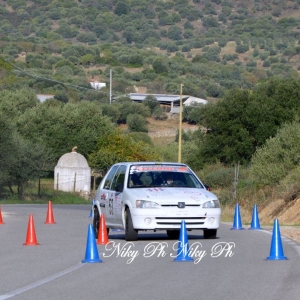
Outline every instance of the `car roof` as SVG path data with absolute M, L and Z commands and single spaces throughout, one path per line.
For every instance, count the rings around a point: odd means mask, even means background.
M 150 165 L 174 165 L 181 166 L 185 166 L 187 165 L 183 163 L 173 162 L 160 162 L 150 161 L 152 162 L 146 161 L 147 162 L 142 161 L 140 162 L 121 162 L 114 164 L 117 165 L 122 165 L 120 164 L 129 166 L 132 165 L 142 165 L 140 164 L 147 165 L 145 164 Z

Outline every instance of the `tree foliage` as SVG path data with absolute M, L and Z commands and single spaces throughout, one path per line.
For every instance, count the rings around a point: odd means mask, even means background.
M 5 181 L 6 183 L 9 178 L 9 172 L 11 164 L 13 163 L 16 157 L 13 150 L 15 146 L 13 137 L 12 133 L 16 131 L 13 125 L 8 117 L 0 110 L 0 191 Z
M 215 105 L 206 105 L 200 112 L 201 124 L 207 129 L 207 133 L 204 139 L 204 143 L 199 151 L 205 162 L 213 162 L 217 160 L 225 164 L 239 163 L 248 164 L 257 147 L 261 147 L 269 137 L 273 137 L 276 133 L 279 127 L 284 123 L 292 120 L 299 115 L 300 81 L 295 79 L 274 79 L 259 85 L 252 93 L 248 90 L 233 90 L 225 96 L 224 100 L 220 101 Z
M 128 115 L 133 114 L 137 114 L 145 118 L 148 117 L 150 117 L 150 110 L 149 108 L 144 106 L 137 103 L 129 103 L 125 102 L 125 103 L 118 104 L 119 109 L 121 113 L 119 119 L 118 118 L 118 123 L 126 123 Z
M 38 105 L 32 109 L 25 112 L 18 120 L 17 126 L 20 133 L 25 137 L 32 141 L 39 142 L 43 142 L 53 153 L 56 160 L 62 155 L 70 151 L 76 145 L 80 153 L 87 157 L 90 152 L 95 149 L 98 139 L 107 132 L 111 131 L 113 127 L 110 121 L 107 117 L 102 115 L 101 107 L 94 102 L 82 101 L 79 103 L 70 103 L 64 104 L 49 100 L 49 101 Z
M 14 194 L 13 186 L 17 186 L 17 194 L 20 199 L 24 199 L 24 187 L 28 184 L 29 180 L 37 179 L 37 178 L 45 176 L 49 170 L 49 165 L 53 167 L 53 158 L 51 153 L 41 144 L 32 142 L 23 138 L 17 131 L 11 119 L 0 110 L 0 193 L 4 186 L 8 186 L 12 195 Z
M 264 185 L 270 185 L 278 183 L 293 169 L 299 167 L 300 155 L 300 124 L 297 120 L 291 123 L 285 123 L 278 131 L 274 137 L 267 139 L 266 143 L 261 147 L 257 149 L 251 160 L 250 173 L 255 180 L 256 181 Z
M 30 180 L 39 179 L 37 178 L 43 177 L 48 174 L 49 170 L 49 166 L 53 168 L 53 157 L 50 151 L 43 145 L 38 143 L 34 143 L 21 137 L 16 131 L 13 137 L 14 143 L 14 152 L 15 158 L 10 161 L 10 166 L 6 182 L 12 192 L 12 186 L 15 185 L 17 186 L 17 191 L 19 199 L 23 199 L 25 195 L 24 194 L 24 187 L 28 184 Z
M 133 132 L 148 132 L 147 124 L 147 120 L 142 116 L 139 114 L 129 114 L 127 117 L 126 124 L 127 122 L 128 128 L 129 130 Z
M 97 146 L 97 150 L 92 152 L 89 156 L 88 160 L 91 167 L 103 171 L 107 171 L 111 165 L 118 162 L 127 161 L 160 161 L 161 159 L 159 155 L 154 148 L 151 147 L 148 143 L 141 141 L 136 141 L 129 135 L 123 133 L 118 130 L 116 130 L 109 134 L 103 135 L 99 140 Z
M 154 110 L 157 106 L 161 106 L 160 105 L 156 97 L 152 95 L 147 95 L 143 102 L 144 105 L 150 109 L 150 113 L 152 114 Z

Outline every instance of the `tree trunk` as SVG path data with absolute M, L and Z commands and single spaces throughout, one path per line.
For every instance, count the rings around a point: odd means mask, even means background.
M 11 183 L 8 183 L 8 187 L 10 191 L 12 196 L 14 195 L 14 192 L 12 188 Z

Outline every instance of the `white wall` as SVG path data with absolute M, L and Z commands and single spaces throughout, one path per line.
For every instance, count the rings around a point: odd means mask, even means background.
M 91 179 L 91 169 L 89 168 L 69 168 L 57 167 L 56 165 L 54 172 L 54 189 L 69 192 L 85 192 L 90 193 Z

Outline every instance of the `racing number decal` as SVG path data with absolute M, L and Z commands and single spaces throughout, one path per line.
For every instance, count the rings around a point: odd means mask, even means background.
M 109 201 L 109 214 L 112 215 L 113 215 L 113 198 L 110 198 Z

